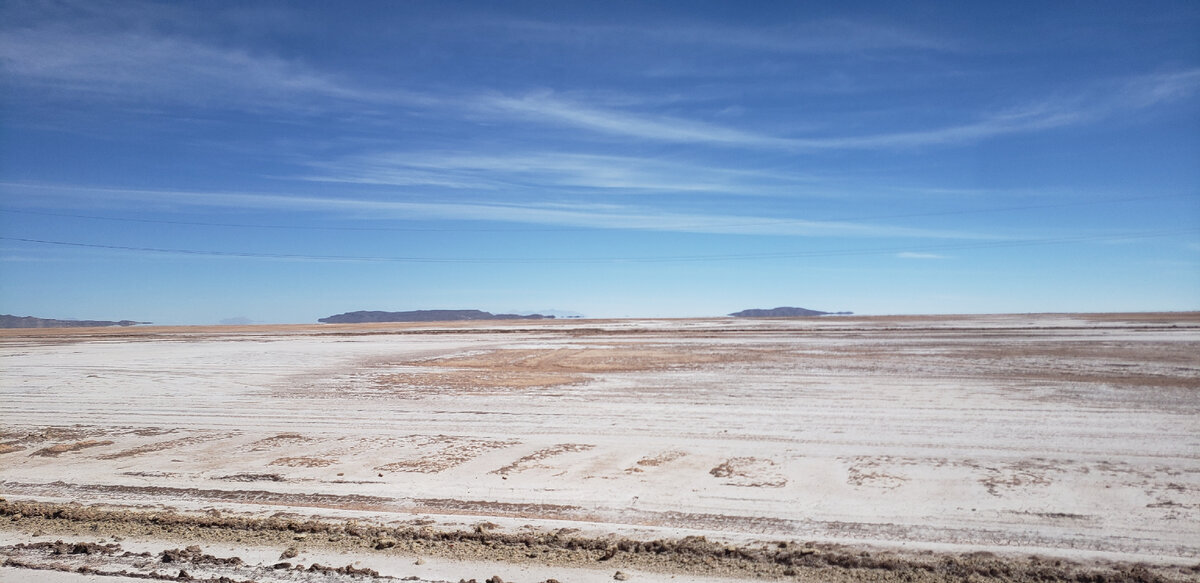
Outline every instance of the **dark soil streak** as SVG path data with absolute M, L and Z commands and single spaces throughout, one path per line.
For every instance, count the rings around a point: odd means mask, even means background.
M 220 516 L 96 509 L 83 506 L 0 500 L 0 515 L 17 528 L 90 530 L 100 534 L 149 527 L 157 536 L 190 540 L 253 539 L 258 544 L 281 544 L 303 534 L 309 543 L 359 553 L 420 553 L 461 559 L 527 562 L 534 556 L 540 564 L 582 567 L 602 562 L 614 567 L 741 577 L 837 582 L 862 581 L 900 581 L 933 582 L 968 581 L 1151 583 L 1196 582 L 1200 566 L 1155 566 L 1125 563 L 1083 563 L 1038 557 L 1004 557 L 982 552 L 964 554 L 884 551 L 824 543 L 777 541 L 736 547 L 695 536 L 680 539 L 634 540 L 612 536 L 600 538 L 577 537 L 561 532 L 498 533 L 482 527 L 469 531 L 441 531 L 427 527 L 367 525 L 354 521 L 300 520 L 226 515 Z M 196 545 L 165 552 L 160 555 L 161 561 L 205 562 L 206 557 Z M 119 546 L 46 543 L 64 552 L 117 553 Z M 315 566 L 308 568 L 346 574 L 378 576 L 368 569 L 346 570 Z M 214 558 L 208 563 L 239 565 L 241 560 Z M 6 566 L 38 568 L 10 558 L 4 562 Z

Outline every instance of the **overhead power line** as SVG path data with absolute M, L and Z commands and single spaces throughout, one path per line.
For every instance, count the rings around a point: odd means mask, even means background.
M 47 245 L 173 255 L 292 260 L 358 262 L 422 263 L 529 264 L 663 263 L 719 261 L 735 261 L 875 255 L 887 255 L 908 252 L 929 252 L 1022 247 L 1031 246 L 1163 237 L 1189 233 L 1200 233 L 1200 228 L 1034 239 L 897 247 L 737 254 L 630 257 L 424 257 L 323 255 L 272 253 L 145 247 L 101 244 L 0 236 L 1 240 Z

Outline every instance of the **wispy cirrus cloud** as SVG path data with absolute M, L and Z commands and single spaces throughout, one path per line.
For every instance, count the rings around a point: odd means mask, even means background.
M 247 100 L 259 105 L 317 98 L 359 101 L 414 103 L 429 106 L 444 105 L 448 98 L 464 97 L 469 102 L 469 91 L 460 96 L 436 95 L 390 86 L 383 80 L 372 86 L 361 85 L 363 78 L 353 78 L 314 67 L 298 58 L 286 58 L 268 49 L 249 49 L 244 45 L 214 42 L 194 33 L 205 28 L 194 21 L 201 13 L 167 5 L 65 3 L 61 9 L 25 10 L 18 23 L 0 27 L 0 69 L 19 83 L 114 97 L 176 100 L 219 107 L 244 105 Z M 445 42 L 478 37 L 470 28 L 482 26 L 493 31 L 511 31 L 525 45 L 535 39 L 549 52 L 557 42 L 589 42 L 626 47 L 631 37 L 646 43 L 793 53 L 846 53 L 879 50 L 946 48 L 947 42 L 901 27 L 847 20 L 800 22 L 765 29 L 698 23 L 665 27 L 644 24 L 620 26 L 493 19 L 473 20 L 468 16 L 440 26 L 446 34 Z M 698 132 L 735 142 L 747 139 L 747 132 L 704 127 L 702 123 L 677 120 L 657 128 L 662 133 L 685 136 Z M 574 115 L 579 122 L 588 121 L 579 112 L 547 111 L 549 115 Z M 507 107 L 516 110 L 527 97 L 508 98 Z M 637 131 L 633 119 L 624 131 Z M 552 102 L 540 103 L 553 111 Z M 613 120 L 594 120 L 609 125 Z
M 1122 108 L 1139 108 L 1150 107 L 1165 103 L 1188 98 L 1200 91 L 1200 68 L 1180 71 L 1164 72 L 1133 77 L 1115 85 L 1115 96 L 1109 105 L 1111 109 Z
M 88 29 L 66 24 L 51 24 L 27 28 L 7 29 L 0 36 L 0 70 L 13 82 L 29 87 L 88 95 L 89 99 L 101 98 L 225 109 L 314 107 L 322 101 L 343 105 L 349 102 L 400 103 L 429 103 L 426 97 L 407 90 L 368 90 L 352 81 L 315 69 L 300 61 L 234 47 L 218 46 L 185 36 L 165 34 L 152 31 Z
M 530 121 L 575 127 L 605 134 L 658 141 L 787 150 L 861 150 L 907 148 L 967 143 L 1005 135 L 1029 133 L 1103 120 L 1121 112 L 1146 109 L 1195 96 L 1200 90 L 1200 69 L 1139 76 L 1088 88 L 1070 96 L 1051 98 L 982 115 L 976 120 L 939 127 L 861 135 L 779 136 L 722 125 L 674 117 L 597 107 L 560 97 L 545 91 L 519 96 L 490 96 L 479 99 L 482 106 L 498 113 L 506 112 Z
M 975 141 L 1004 135 L 1028 133 L 1104 120 L 1119 113 L 1145 109 L 1192 97 L 1200 91 L 1200 69 L 1133 77 L 1092 87 L 1070 96 L 1051 98 L 998 112 L 975 122 L 932 129 L 855 137 L 828 138 L 815 141 L 812 145 L 836 148 L 889 148 L 949 144 Z
M 320 69 L 299 58 L 285 58 L 268 49 L 253 50 L 233 43 L 220 44 L 161 27 L 96 25 L 95 18 L 41 22 L 27 26 L 6 26 L 0 36 L 0 70 L 14 87 L 35 87 L 86 96 L 223 109 L 344 110 L 370 103 L 384 119 L 404 107 L 436 112 L 440 120 L 517 122 L 523 125 L 554 126 L 568 130 L 560 138 L 578 140 L 591 134 L 662 142 L 791 152 L 902 149 L 971 143 L 1006 135 L 1025 134 L 1101 121 L 1124 112 L 1142 110 L 1193 97 L 1200 91 L 1200 69 L 1169 71 L 1092 84 L 1069 93 L 976 113 L 971 119 L 916 126 L 899 114 L 881 117 L 888 130 L 865 134 L 838 132 L 780 134 L 754 125 L 746 116 L 714 122 L 668 114 L 630 93 L 627 107 L 545 90 L 497 92 L 491 89 L 458 85 L 434 91 L 414 91 L 360 69 L 351 74 Z M 953 44 L 899 27 L 844 20 L 748 29 L 704 23 L 668 27 L 587 25 L 568 27 L 536 22 L 502 22 L 496 26 L 540 32 L 544 37 L 596 35 L 613 43 L 630 34 L 641 41 L 784 52 L 819 53 L 907 49 L 951 50 Z M 724 109 L 743 107 L 733 102 Z
M 435 220 L 497 222 L 585 229 L 601 229 L 741 235 L 762 235 L 812 237 L 898 237 L 984 240 L 998 237 L 968 232 L 913 228 L 849 221 L 826 221 L 746 215 L 685 213 L 645 206 L 585 203 L 416 202 L 385 199 L 228 192 L 125 189 L 13 183 L 0 183 L 0 190 L 11 202 L 44 208 L 56 206 L 135 209 L 180 210 L 196 207 L 322 213 L 324 218 L 364 221 L 430 221 Z
M 528 121 L 571 126 L 606 134 L 668 142 L 699 143 L 753 147 L 786 148 L 794 145 L 793 140 L 709 123 L 667 116 L 632 113 L 595 107 L 557 97 L 551 93 L 542 91 L 517 97 L 501 95 L 488 96 L 478 99 L 479 108 L 487 113 L 518 116 Z
M 641 157 L 560 152 L 428 152 L 388 151 L 362 154 L 329 161 L 316 161 L 309 165 L 318 172 L 300 177 L 309 181 L 404 186 L 429 186 L 459 189 L 503 189 L 508 192 L 563 188 L 597 190 L 612 194 L 721 194 L 767 196 L 796 194 L 798 189 L 823 183 L 820 177 L 745 168 L 723 168 L 718 166 Z

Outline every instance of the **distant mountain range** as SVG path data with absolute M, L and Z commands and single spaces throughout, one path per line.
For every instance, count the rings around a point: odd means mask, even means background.
M 318 319 L 322 323 L 362 323 L 385 322 L 425 322 L 448 321 L 490 320 L 529 319 L 554 319 L 553 315 L 547 316 L 539 314 L 524 315 L 512 314 L 493 314 L 485 311 L 475 310 L 417 310 L 413 311 L 387 312 L 383 311 L 354 311 Z
M 0 316 L 0 328 L 51 328 L 74 327 L 98 327 L 121 326 L 130 326 L 142 324 L 149 324 L 149 322 L 140 322 L 128 320 L 116 321 L 70 320 L 47 319 L 27 316 L 21 317 L 6 314 Z
M 853 312 L 827 312 L 795 307 L 779 307 L 771 309 L 749 309 L 729 314 L 734 317 L 806 317 L 828 315 L 849 315 Z

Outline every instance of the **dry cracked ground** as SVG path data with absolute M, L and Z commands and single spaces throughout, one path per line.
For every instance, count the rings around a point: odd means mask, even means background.
M 1149 314 L 566 321 L 0 331 L 0 581 L 366 581 L 370 580 L 539 582 L 796 580 L 801 581 L 1200 581 L 1200 313 Z

